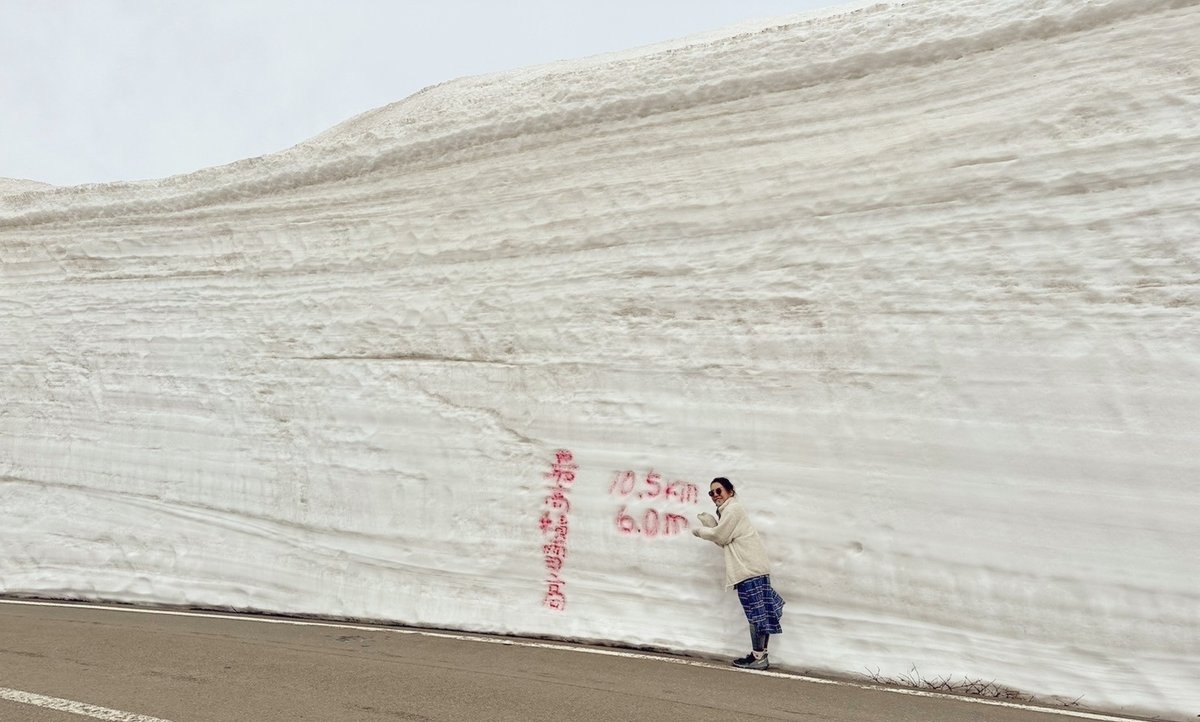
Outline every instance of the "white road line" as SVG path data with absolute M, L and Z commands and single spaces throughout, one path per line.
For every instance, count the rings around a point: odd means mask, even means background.
M 92 705 L 81 702 L 0 687 L 0 699 L 50 709 L 112 722 L 170 722 L 169 720 Z
M 1137 719 L 1075 710 L 1038 706 L 1006 701 L 905 688 L 889 687 L 779 672 L 744 670 L 708 662 L 660 656 L 628 651 L 508 638 L 477 636 L 403 628 L 357 625 L 323 621 L 272 618 L 253 615 L 240 615 L 113 606 L 85 603 L 66 603 L 0 599 L 0 604 L 56 607 L 204 618 L 263 623 L 414 635 L 470 642 L 537 648 L 634 659 L 651 660 L 666 663 L 767 676 L 819 684 L 850 687 L 859 689 L 1024 710 L 1104 722 L 1143 722 Z M 123 720 L 128 719 L 132 722 L 158 722 L 153 718 L 134 715 L 128 718 L 101 718 Z

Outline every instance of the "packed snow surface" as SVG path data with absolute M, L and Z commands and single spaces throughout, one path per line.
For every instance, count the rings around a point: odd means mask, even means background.
M 774 584 L 788 603 L 773 665 L 839 675 L 987 681 L 1041 700 L 1190 720 L 1200 711 L 1200 239 L 1200 4 L 1181 0 L 931 0 L 870 6 L 608 56 L 447 83 L 354 119 L 284 153 L 152 182 L 57 188 L 6 182 L 0 197 L 0 592 L 319 614 L 502 633 L 584 639 L 725 656 L 745 653 L 749 637 L 735 594 L 724 589 L 720 550 L 690 535 L 712 476 L 730 476 L 772 556 Z

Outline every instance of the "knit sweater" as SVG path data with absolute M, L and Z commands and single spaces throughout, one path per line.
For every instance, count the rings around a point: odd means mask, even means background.
M 723 548 L 726 572 L 726 587 L 731 587 L 746 579 L 769 574 L 769 563 L 764 545 L 736 496 L 725 501 L 718 509 L 719 519 L 714 526 L 704 526 L 693 530 L 694 535 L 713 542 Z

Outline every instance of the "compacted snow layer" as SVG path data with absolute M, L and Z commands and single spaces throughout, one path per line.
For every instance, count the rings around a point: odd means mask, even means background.
M 690 535 L 712 476 L 730 476 L 772 554 L 774 583 L 788 602 L 773 664 L 834 674 L 988 682 L 1048 701 L 1189 719 L 1199 712 L 1200 378 L 1200 9 L 1196 2 L 1141 0 L 933 0 L 859 8 L 728 35 L 444 84 L 351 120 L 291 151 L 154 182 L 56 188 L 9 183 L 0 199 L 0 592 L 317 614 L 734 655 L 748 649 L 748 633 L 716 547 Z

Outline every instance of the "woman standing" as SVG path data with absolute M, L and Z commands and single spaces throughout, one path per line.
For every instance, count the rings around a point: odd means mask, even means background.
M 712 480 L 709 495 L 716 506 L 717 520 L 707 513 L 698 515 L 703 527 L 692 530 L 694 535 L 723 547 L 726 573 L 726 586 L 735 588 L 750 625 L 752 648 L 751 654 L 733 661 L 733 666 L 750 669 L 763 670 L 770 668 L 767 653 L 769 635 L 782 633 L 780 619 L 784 602 L 771 586 L 769 576 L 769 565 L 765 549 L 757 532 L 750 522 L 735 493 L 733 484 L 723 476 Z

